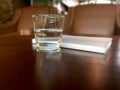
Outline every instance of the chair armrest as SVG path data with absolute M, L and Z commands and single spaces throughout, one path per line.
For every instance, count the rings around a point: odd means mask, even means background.
M 0 24 L 0 35 L 3 35 L 7 33 L 14 32 L 16 31 L 17 33 L 17 27 L 19 18 L 21 13 L 21 9 L 16 9 L 15 14 L 12 19 L 12 20 L 7 23 L 3 24 Z

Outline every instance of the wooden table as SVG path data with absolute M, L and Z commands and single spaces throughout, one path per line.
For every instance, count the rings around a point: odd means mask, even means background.
M 119 36 L 115 36 L 111 47 L 109 51 L 105 55 L 103 54 L 94 53 L 64 49 L 63 48 L 61 52 L 52 54 L 53 53 L 37 53 L 31 41 L 33 37 L 26 36 L 22 36 L 12 35 L 14 36 L 10 36 L 2 37 L 0 39 L 0 90 L 120 90 L 120 38 Z

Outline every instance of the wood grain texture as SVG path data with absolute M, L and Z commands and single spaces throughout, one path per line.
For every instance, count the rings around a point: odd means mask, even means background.
M 116 36 L 114 37 L 113 42 L 113 43 L 110 49 L 105 55 L 101 54 L 94 53 L 88 52 L 71 50 L 67 49 L 62 49 L 61 52 L 57 53 L 37 53 L 35 49 L 33 49 L 31 41 L 33 37 L 25 36 L 17 36 L 12 35 L 14 36 L 8 36 L 0 38 L 0 90 L 120 90 L 120 37 Z

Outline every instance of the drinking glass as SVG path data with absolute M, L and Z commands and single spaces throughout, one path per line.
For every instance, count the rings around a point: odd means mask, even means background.
M 44 52 L 58 52 L 62 49 L 60 47 L 62 38 L 62 34 L 64 26 L 64 17 L 63 15 L 55 14 L 38 14 L 36 15 L 32 15 L 33 21 L 34 32 L 36 44 L 37 50 L 39 52 L 43 51 Z

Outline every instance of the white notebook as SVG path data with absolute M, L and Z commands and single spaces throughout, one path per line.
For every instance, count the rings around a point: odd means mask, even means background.
M 112 42 L 112 38 L 98 37 L 93 37 L 79 36 L 65 35 L 62 36 L 63 40 L 61 46 L 61 47 L 66 48 L 80 50 L 88 51 L 92 52 L 101 53 L 106 53 L 110 46 L 111 46 Z

